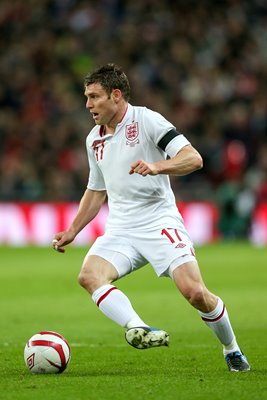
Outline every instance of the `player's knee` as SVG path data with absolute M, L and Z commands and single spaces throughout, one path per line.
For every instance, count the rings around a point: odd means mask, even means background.
M 82 268 L 78 276 L 78 281 L 79 285 L 86 289 L 89 293 L 93 293 L 99 286 L 99 279 L 97 275 L 97 274 L 94 273 L 94 271 L 88 270 Z
M 87 287 L 88 283 L 88 277 L 86 273 L 82 270 L 81 270 L 78 276 L 78 281 L 79 285 L 85 288 Z

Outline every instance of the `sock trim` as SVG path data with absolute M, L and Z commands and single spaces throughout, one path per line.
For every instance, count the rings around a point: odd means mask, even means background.
M 100 303 L 109 295 L 111 291 L 116 290 L 118 289 L 114 286 L 112 287 L 99 298 L 96 304 L 99 308 Z
M 212 318 L 208 318 L 201 316 L 202 320 L 206 322 L 215 322 L 219 320 L 223 315 L 225 310 L 225 304 L 223 304 L 223 308 L 221 313 L 220 314 L 220 315 L 213 319 Z

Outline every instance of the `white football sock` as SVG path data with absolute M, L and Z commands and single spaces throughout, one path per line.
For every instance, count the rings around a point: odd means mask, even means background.
M 237 343 L 229 318 L 227 311 L 223 302 L 219 297 L 218 302 L 216 308 L 212 312 L 208 313 L 204 313 L 199 311 L 199 313 L 206 324 L 208 326 L 211 328 L 219 340 L 223 345 L 223 351 L 224 355 L 228 354 L 228 353 L 236 351 L 241 351 Z
M 138 315 L 133 308 L 128 298 L 124 293 L 114 286 L 107 284 L 97 289 L 92 295 L 92 299 L 103 313 L 109 318 L 120 325 L 129 328 L 137 326 L 148 326 Z

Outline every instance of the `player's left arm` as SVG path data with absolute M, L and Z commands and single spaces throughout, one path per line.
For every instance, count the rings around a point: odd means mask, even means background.
M 157 161 L 152 163 L 142 160 L 138 160 L 132 164 L 130 169 L 129 174 L 137 173 L 143 176 L 149 175 L 153 175 L 164 174 L 181 176 L 186 175 L 195 171 L 202 168 L 203 162 L 201 155 L 199 153 L 192 145 L 188 144 L 178 151 L 176 155 L 169 159 Z

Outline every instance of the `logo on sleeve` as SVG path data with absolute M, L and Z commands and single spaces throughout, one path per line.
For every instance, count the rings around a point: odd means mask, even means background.
M 136 122 L 133 123 L 129 125 L 126 125 L 125 130 L 126 141 L 126 145 L 134 146 L 139 143 L 138 135 L 139 135 L 138 127 L 138 123 Z

